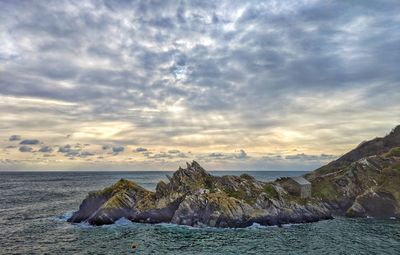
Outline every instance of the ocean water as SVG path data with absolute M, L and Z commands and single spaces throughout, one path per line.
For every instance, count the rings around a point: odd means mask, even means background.
M 281 227 L 266 227 L 255 225 L 242 229 L 197 228 L 164 224 L 155 225 L 132 223 L 126 220 L 121 220 L 114 225 L 94 227 L 83 224 L 71 224 L 65 221 L 79 205 L 89 191 L 101 189 L 122 178 L 132 179 L 148 189 L 154 189 L 157 182 L 166 179 L 164 172 L 0 172 L 0 254 L 132 254 L 131 243 L 137 243 L 135 254 L 335 254 L 400 254 L 400 220 L 353 219 L 341 218 L 309 224 L 288 225 Z M 249 173 L 261 180 L 273 180 L 282 176 L 296 176 L 305 172 L 273 172 L 261 171 Z M 211 172 L 216 175 L 230 174 L 239 175 L 243 172 Z

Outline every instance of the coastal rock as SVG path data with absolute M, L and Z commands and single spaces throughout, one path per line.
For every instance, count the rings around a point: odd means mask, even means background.
M 339 158 L 336 163 L 334 162 L 306 175 L 306 178 L 312 183 L 313 191 L 313 197 L 318 198 L 325 202 L 333 213 L 352 217 L 399 218 L 400 214 L 400 139 L 400 127 L 396 127 L 389 135 L 383 138 L 376 138 L 371 141 L 367 142 L 353 150 L 349 155 L 358 160 L 350 163 L 342 160 L 343 158 L 347 159 L 349 156 Z M 365 146 L 371 149 L 371 153 L 365 150 Z M 379 155 L 369 155 L 373 152 L 379 152 Z M 368 155 L 360 158 L 358 157 L 362 155 Z
M 77 210 L 68 221 L 75 223 L 84 222 L 95 225 L 110 224 L 123 217 L 134 222 L 158 223 L 165 222 L 193 226 L 232 227 L 245 227 L 255 223 L 266 225 L 276 225 L 288 223 L 298 223 L 309 222 L 331 218 L 330 210 L 312 199 L 295 201 L 296 199 L 286 192 L 278 183 L 266 182 L 261 182 L 248 175 L 236 176 L 213 176 L 206 172 L 197 162 L 194 161 L 185 168 L 179 168 L 169 179 L 169 183 L 161 182 L 157 183 L 156 192 L 148 191 L 133 182 L 122 179 L 112 186 L 101 191 L 90 193 Z
M 400 125 L 384 138 L 377 138 L 363 143 L 337 160 L 304 176 L 312 185 L 312 197 L 302 198 L 295 194 L 293 184 L 290 178 L 281 178 L 273 182 L 261 182 L 246 174 L 239 176 L 212 176 L 195 161 L 183 168 L 179 168 L 171 177 L 167 176 L 168 182 L 161 181 L 157 184 L 155 192 L 149 191 L 130 181 L 122 179 L 110 187 L 97 192 L 91 192 L 68 221 L 75 223 L 84 222 L 95 225 L 110 224 L 123 217 L 134 222 L 159 223 L 163 222 L 194 226 L 231 227 L 245 227 L 255 223 L 263 225 L 278 225 L 290 223 L 304 223 L 327 219 L 331 219 L 333 215 L 342 215 L 352 217 L 400 218 Z
M 112 224 L 117 220 L 123 217 L 130 219 L 143 210 L 147 209 L 147 207 L 154 199 L 154 194 L 151 192 L 146 190 L 135 183 L 124 179 L 122 179 L 115 184 L 98 192 L 91 192 L 81 204 L 78 211 L 74 213 L 68 220 L 70 222 L 80 222 L 84 221 L 94 225 Z
M 399 217 L 399 205 L 395 198 L 391 193 L 381 192 L 374 192 L 370 191 L 357 197 L 355 201 L 351 207 L 346 211 L 346 216 L 353 217 L 363 217 L 384 218 Z
M 321 167 L 314 171 L 322 174 L 331 172 L 345 167 L 363 158 L 379 155 L 386 153 L 392 149 L 400 146 L 400 125 L 394 128 L 389 134 L 384 137 L 378 137 L 369 141 L 365 141 L 360 144 L 354 149 L 345 154 L 338 159 L 333 161 L 326 165 Z
M 242 201 L 232 197 L 230 197 L 220 191 L 216 193 L 206 193 L 198 195 L 192 195 L 186 196 L 175 213 L 172 222 L 177 224 L 195 226 L 203 225 L 215 227 L 242 227 L 250 225 L 247 212 L 251 211 L 251 206 Z

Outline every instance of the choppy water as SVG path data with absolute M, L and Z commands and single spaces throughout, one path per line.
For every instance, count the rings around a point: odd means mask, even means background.
M 0 172 L 0 254 L 132 254 L 131 243 L 135 242 L 138 246 L 136 254 L 400 254 L 400 220 L 348 219 L 342 218 L 310 224 L 290 225 L 281 228 L 254 226 L 244 229 L 195 228 L 165 224 L 152 225 L 146 224 L 136 224 L 122 220 L 116 224 L 108 226 L 93 227 L 82 224 L 78 225 L 69 224 L 65 220 L 72 211 L 76 210 L 88 191 L 101 189 L 122 178 L 132 179 L 147 188 L 154 189 L 157 182 L 166 179 L 165 172 L 90 172 L 12 173 Z M 261 180 L 272 180 L 281 176 L 292 176 L 302 174 L 301 172 L 251 172 L 252 175 Z M 230 174 L 242 174 L 239 172 L 223 172 Z M 223 175 L 221 171 L 212 174 Z

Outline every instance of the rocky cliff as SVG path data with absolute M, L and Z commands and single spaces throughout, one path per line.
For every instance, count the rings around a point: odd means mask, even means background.
M 312 184 L 314 198 L 319 198 L 327 204 L 333 214 L 342 214 L 351 217 L 372 217 L 381 218 L 400 217 L 400 125 L 389 134 L 382 138 L 376 138 L 370 141 L 362 143 L 356 148 L 343 156 L 337 160 L 306 175 L 306 177 Z
M 163 222 L 194 226 L 233 227 L 245 227 L 255 223 L 263 225 L 278 225 L 288 223 L 302 223 L 328 219 L 337 214 L 353 217 L 378 217 L 383 218 L 400 217 L 400 125 L 387 136 L 364 143 L 335 161 L 305 176 L 312 184 L 312 198 L 302 199 L 290 192 L 292 184 L 285 177 L 272 182 L 261 182 L 246 174 L 239 176 L 213 176 L 208 173 L 195 161 L 183 168 L 179 168 L 169 179 L 167 183 L 162 181 L 157 184 L 155 192 L 148 191 L 132 181 L 122 179 L 112 186 L 96 192 L 89 193 L 80 206 L 68 221 L 75 223 L 84 222 L 95 225 L 110 224 L 123 217 L 134 222 L 159 223 Z

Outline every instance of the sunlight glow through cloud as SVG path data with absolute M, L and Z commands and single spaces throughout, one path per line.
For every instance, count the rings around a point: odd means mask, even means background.
M 299 1 L 125 1 L 51 1 L 1 1 L 0 6 L 0 154 L 0 170 L 25 169 L 175 169 L 178 164 L 195 159 L 210 168 L 227 169 L 281 169 L 310 170 L 329 161 L 355 146 L 361 141 L 385 134 L 400 121 L 400 98 L 398 65 L 400 57 L 399 4 L 395 1 L 370 1 L 360 2 L 303 0 Z M 37 139 L 42 143 L 21 149 L 11 136 L 19 136 L 23 139 Z M 66 146 L 71 148 L 69 152 L 58 152 Z M 116 152 L 111 148 L 124 148 Z

